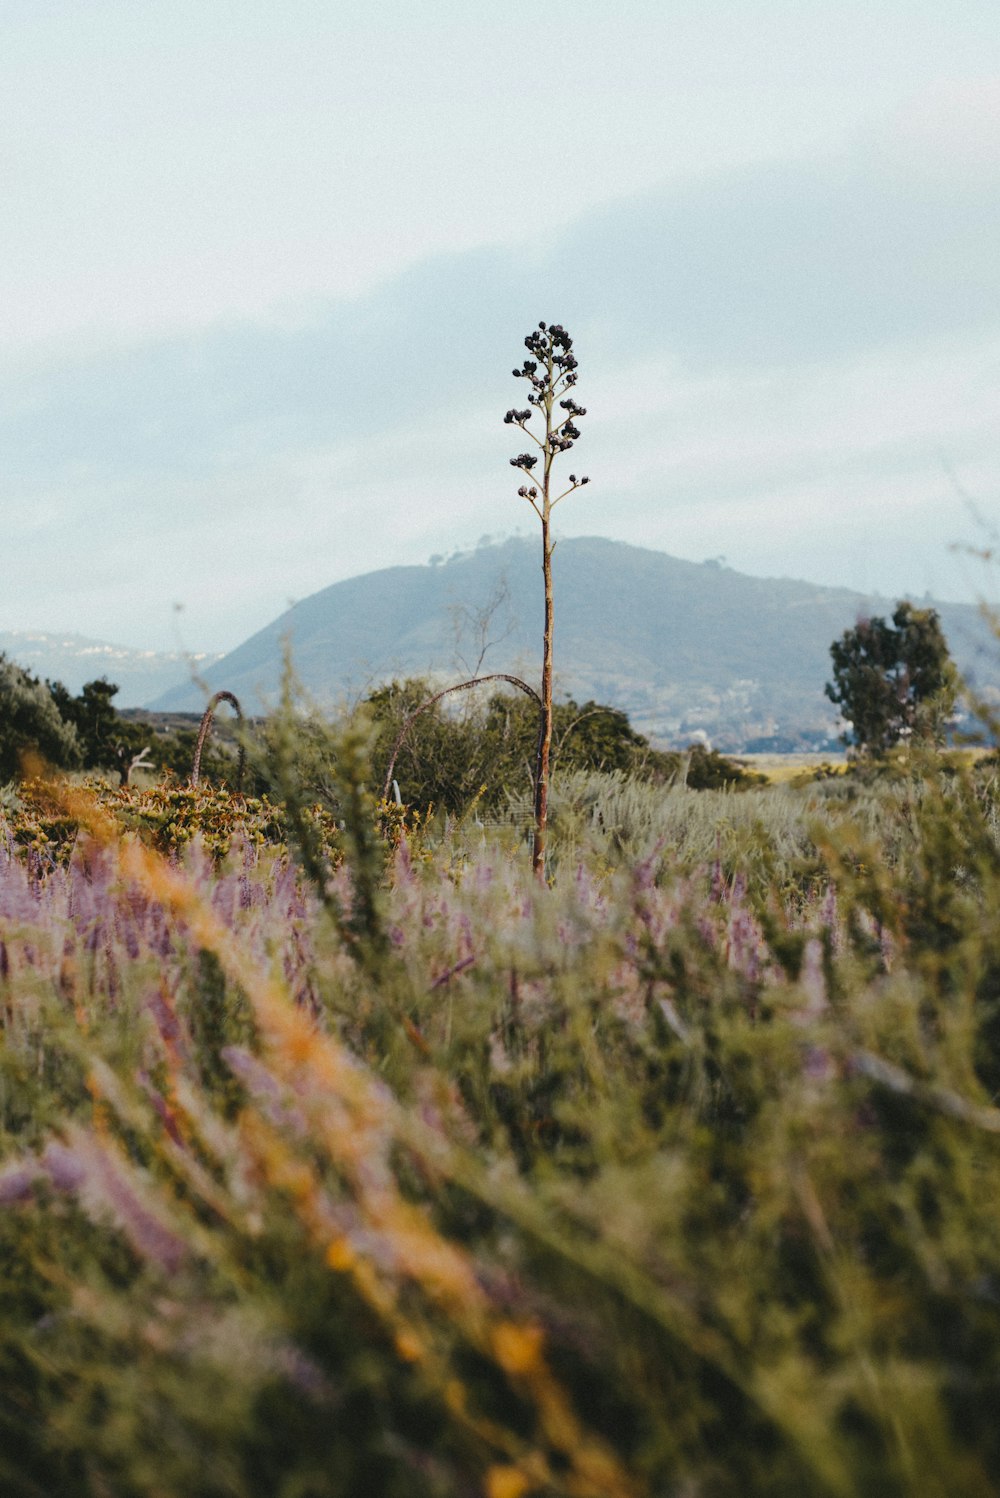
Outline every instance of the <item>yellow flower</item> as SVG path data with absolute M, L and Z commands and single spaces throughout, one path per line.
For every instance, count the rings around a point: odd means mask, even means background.
M 486 1498 L 522 1498 L 530 1489 L 532 1485 L 529 1479 L 518 1468 L 507 1465 L 493 1465 L 487 1470 L 485 1486 Z
M 328 1267 L 339 1272 L 344 1272 L 350 1270 L 356 1262 L 356 1256 L 348 1240 L 344 1237 L 337 1237 L 332 1240 L 328 1246 L 326 1253 L 326 1260 Z
M 493 1331 L 493 1349 L 497 1362 L 505 1372 L 514 1376 L 526 1376 L 538 1370 L 544 1335 L 540 1327 L 521 1325 L 508 1321 L 500 1323 Z
M 423 1346 L 415 1334 L 405 1328 L 397 1333 L 395 1340 L 396 1350 L 403 1359 L 408 1362 L 419 1362 L 424 1354 Z

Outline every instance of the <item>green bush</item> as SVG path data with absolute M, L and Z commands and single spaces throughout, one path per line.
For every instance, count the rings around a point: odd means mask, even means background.
M 44 761 L 58 768 L 76 768 L 82 763 L 81 744 L 75 727 L 63 719 L 48 687 L 0 653 L 0 785 L 18 778 L 25 772 L 26 760 Z
M 539 708 L 535 701 L 518 691 L 469 691 L 432 701 L 441 690 L 418 678 L 389 684 L 372 693 L 365 703 L 377 731 L 372 750 L 372 770 L 379 785 L 385 777 L 394 747 L 398 749 L 394 771 L 404 801 L 424 811 L 434 805 L 454 815 L 467 811 L 473 801 L 492 814 L 531 789 L 539 737 Z M 660 785 L 679 778 L 695 789 L 762 784 L 765 779 L 732 760 L 696 744 L 684 753 L 657 751 L 631 725 L 624 711 L 590 701 L 581 705 L 570 699 L 553 704 L 552 772 L 558 776 L 589 771 L 626 774 L 636 780 Z

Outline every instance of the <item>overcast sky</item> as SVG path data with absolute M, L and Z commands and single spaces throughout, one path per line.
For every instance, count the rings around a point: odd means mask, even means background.
M 573 462 L 592 482 L 559 511 L 566 534 L 603 534 L 697 560 L 723 555 L 734 568 L 903 595 L 972 599 L 996 584 L 962 548 L 985 546 L 1000 513 L 1000 13 L 994 0 L 656 0 L 625 0 L 617 15 L 591 0 L 484 5 L 366 0 L 0 0 L 0 506 L 3 528 L 0 628 L 70 631 L 151 648 L 230 649 L 297 599 L 341 578 L 533 527 L 506 459 L 517 449 L 501 416 L 524 392 L 509 376 L 537 319 L 560 320 L 575 334 L 587 420 Z

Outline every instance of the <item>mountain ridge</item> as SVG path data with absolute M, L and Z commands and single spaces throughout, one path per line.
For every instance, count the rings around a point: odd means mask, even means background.
M 219 653 L 194 653 L 145 650 L 79 635 L 71 631 L 16 630 L 0 632 L 0 652 L 38 678 L 61 682 L 73 695 L 78 694 L 86 682 L 104 677 L 115 682 L 120 688 L 114 706 L 122 708 L 140 708 L 151 698 L 176 686 L 180 677 L 193 664 L 199 670 L 222 657 Z
M 625 709 L 639 729 L 664 744 L 706 735 L 722 747 L 738 749 L 757 739 L 782 738 L 825 744 L 836 730 L 836 712 L 822 692 L 830 673 L 829 644 L 862 614 L 890 613 L 896 600 L 839 587 L 823 587 L 792 578 L 755 578 L 712 560 L 698 564 L 601 536 L 558 539 L 554 560 L 557 688 L 563 695 L 594 699 Z M 277 700 L 287 640 L 296 676 L 321 705 L 357 696 L 393 676 L 424 675 L 436 681 L 468 677 L 483 649 L 482 670 L 537 674 L 542 617 L 540 547 L 535 539 L 513 538 L 426 564 L 380 569 L 332 584 L 302 600 L 203 671 L 208 687 L 233 690 L 251 712 Z M 991 633 L 975 606 L 934 602 L 926 597 L 915 602 L 937 607 L 957 663 L 982 686 L 1000 690 L 1000 669 L 990 653 Z M 163 710 L 197 709 L 205 698 L 190 682 L 163 693 L 149 706 Z

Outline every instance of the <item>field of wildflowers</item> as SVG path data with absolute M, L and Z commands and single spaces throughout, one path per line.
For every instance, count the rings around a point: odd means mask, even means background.
M 534 878 L 521 817 L 381 829 L 356 757 L 345 755 L 340 825 L 206 791 L 163 796 L 37 786 L 0 816 L 0 1490 L 13 1498 L 325 1498 L 337 1495 L 628 1498 L 707 1495 L 994 1494 L 1000 1483 L 1000 862 L 995 783 L 930 761 L 868 787 L 848 776 L 800 787 L 702 793 L 588 773 L 553 782 L 549 882 Z

